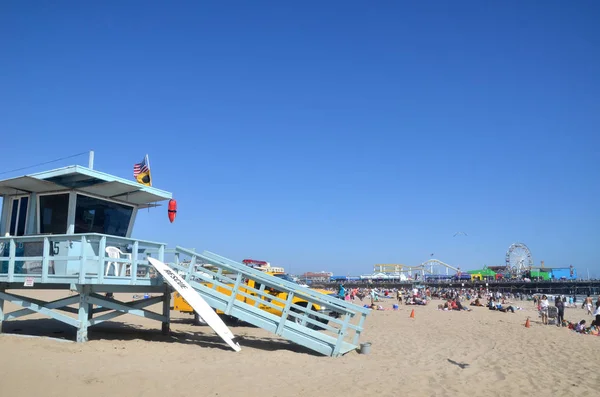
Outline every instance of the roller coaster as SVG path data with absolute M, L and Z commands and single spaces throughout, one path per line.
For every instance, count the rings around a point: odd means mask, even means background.
M 404 276 L 408 278 L 413 278 L 413 276 L 419 276 L 423 279 L 429 276 L 446 276 L 446 278 L 451 277 L 450 270 L 460 275 L 460 268 L 452 266 L 437 259 L 430 259 L 416 266 L 410 266 L 402 264 L 377 264 L 373 266 L 374 273 L 381 273 L 393 277 L 400 277 Z

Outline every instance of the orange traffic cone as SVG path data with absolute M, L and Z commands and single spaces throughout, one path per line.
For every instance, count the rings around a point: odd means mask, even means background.
M 410 315 L 411 316 L 409 317 L 414 319 L 415 317 L 415 310 L 413 309 Z
M 525 326 L 526 328 L 530 328 L 530 321 L 529 316 L 526 321 Z

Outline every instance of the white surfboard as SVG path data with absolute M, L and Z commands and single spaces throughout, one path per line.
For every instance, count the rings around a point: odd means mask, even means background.
M 242 347 L 235 341 L 235 337 L 218 315 L 198 293 L 181 277 L 167 265 L 153 258 L 148 258 L 151 265 L 162 275 L 166 282 L 174 288 L 190 305 L 202 318 L 229 346 L 236 351 L 240 351 Z

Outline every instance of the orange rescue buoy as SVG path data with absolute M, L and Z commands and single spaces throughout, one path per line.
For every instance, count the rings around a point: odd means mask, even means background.
M 168 217 L 171 223 L 173 223 L 176 217 L 177 209 L 177 204 L 176 200 L 172 199 L 169 200 L 168 209 Z

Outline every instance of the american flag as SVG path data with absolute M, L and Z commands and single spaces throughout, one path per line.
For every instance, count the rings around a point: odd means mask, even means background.
M 146 155 L 142 161 L 142 162 L 134 164 L 133 173 L 133 174 L 136 179 L 137 177 L 140 173 L 148 172 L 149 171 L 148 164 L 148 155 Z

